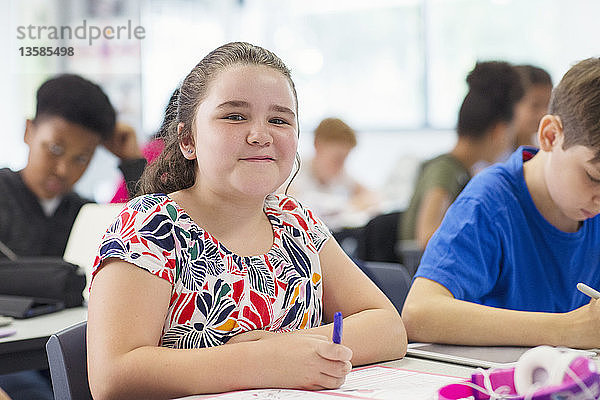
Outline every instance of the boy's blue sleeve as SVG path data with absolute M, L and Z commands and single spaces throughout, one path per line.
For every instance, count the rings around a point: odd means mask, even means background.
M 423 277 L 434 281 L 444 286 L 458 299 L 479 303 L 481 298 L 491 291 L 498 279 L 501 266 L 502 245 L 496 219 L 497 213 L 486 210 L 479 199 L 459 197 L 448 210 L 442 223 L 430 240 L 424 253 L 419 267 L 415 277 Z

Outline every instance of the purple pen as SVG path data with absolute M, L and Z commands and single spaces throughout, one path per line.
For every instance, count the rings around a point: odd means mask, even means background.
M 334 324 L 333 328 L 332 341 L 337 344 L 340 344 L 342 339 L 343 329 L 343 318 L 341 312 L 336 312 L 334 315 Z

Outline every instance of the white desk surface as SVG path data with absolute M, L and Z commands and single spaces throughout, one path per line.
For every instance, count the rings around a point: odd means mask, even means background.
M 75 324 L 87 320 L 87 307 L 76 307 L 57 312 L 26 319 L 14 319 L 12 323 L 4 328 L 15 329 L 16 333 L 10 336 L 0 338 L 0 373 L 16 372 L 22 370 L 48 368 L 45 346 L 49 336 Z
M 41 337 L 47 337 L 63 329 L 87 319 L 87 307 L 75 307 L 48 314 L 25 319 L 14 319 L 11 324 L 5 327 L 17 330 L 16 334 L 6 337 L 0 338 L 0 344 L 6 342 L 10 342 L 33 339 Z

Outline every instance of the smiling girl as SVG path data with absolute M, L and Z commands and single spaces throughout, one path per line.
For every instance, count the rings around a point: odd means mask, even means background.
M 89 307 L 88 336 L 88 360 L 90 385 L 94 398 L 169 398 L 194 394 L 267 387 L 320 389 L 340 387 L 352 366 L 398 358 L 405 354 L 407 341 L 403 324 L 393 305 L 344 253 L 317 216 L 290 197 L 272 194 L 292 172 L 298 141 L 298 108 L 296 92 L 288 69 L 277 56 L 267 50 L 245 43 L 229 43 L 208 54 L 188 75 L 181 86 L 177 114 L 161 157 L 144 174 L 141 196 L 131 201 L 105 234 L 95 264 Z M 343 344 L 331 343 L 333 314 L 339 310 L 345 315 Z

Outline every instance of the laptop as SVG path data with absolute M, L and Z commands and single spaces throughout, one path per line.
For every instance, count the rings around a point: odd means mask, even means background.
M 51 299 L 46 299 L 20 296 L 4 295 L 0 295 L 0 315 L 21 319 L 33 317 L 58 311 L 64 309 L 65 305 L 62 301 Z
M 505 368 L 514 367 L 522 354 L 532 347 L 492 346 L 471 346 L 425 343 L 409 343 L 407 350 L 407 355 L 422 358 L 430 359 L 475 367 L 492 368 Z M 592 351 L 572 349 L 565 348 L 565 350 L 581 353 L 582 356 L 593 357 L 597 354 Z

